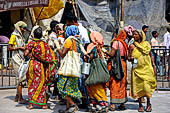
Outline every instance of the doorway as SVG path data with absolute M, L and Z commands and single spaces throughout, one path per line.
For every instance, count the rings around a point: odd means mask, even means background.
M 0 35 L 4 35 L 5 36 L 10 37 L 11 27 L 11 20 L 10 11 L 6 11 L 4 12 L 0 12 Z

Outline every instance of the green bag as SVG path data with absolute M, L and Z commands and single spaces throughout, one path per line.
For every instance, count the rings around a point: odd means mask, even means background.
M 107 65 L 104 61 L 104 60 L 100 58 L 97 58 L 93 59 L 93 60 L 91 64 L 89 77 L 87 78 L 85 82 L 87 86 L 88 85 L 92 85 L 101 83 L 105 83 L 109 81 L 110 79 L 110 75 L 108 70 Z

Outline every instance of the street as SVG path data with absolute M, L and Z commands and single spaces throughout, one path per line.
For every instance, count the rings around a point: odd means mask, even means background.
M 41 113 L 58 113 L 58 110 L 61 109 L 65 109 L 65 106 L 60 106 L 56 100 L 51 100 L 48 102 L 48 106 L 50 106 L 50 109 L 44 109 L 38 108 L 32 109 L 30 110 L 25 107 L 27 106 L 23 104 L 19 104 L 13 101 L 14 99 L 16 90 L 14 89 L 9 89 L 5 90 L 0 90 L 0 113 Z M 152 106 L 152 113 L 170 113 L 170 91 L 155 91 L 151 100 Z M 114 111 L 114 113 L 138 113 L 138 103 L 134 101 L 135 100 L 129 98 L 127 103 L 125 105 L 127 109 L 124 111 Z M 27 98 L 27 90 L 28 89 L 24 88 L 23 93 L 25 98 Z M 85 110 L 79 109 L 81 110 L 75 113 L 86 113 Z M 144 106 L 147 104 L 143 104 Z M 109 113 L 111 113 L 110 111 Z M 109 94 L 108 95 L 109 97 Z

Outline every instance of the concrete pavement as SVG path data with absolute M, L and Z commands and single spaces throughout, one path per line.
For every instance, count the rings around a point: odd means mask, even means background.
M 65 109 L 65 106 L 63 106 L 59 105 L 57 101 L 53 100 L 52 100 L 48 102 L 48 106 L 50 106 L 50 109 L 42 110 L 44 109 L 38 108 L 30 110 L 27 109 L 26 106 L 27 105 L 19 104 L 13 101 L 14 99 L 16 90 L 14 89 L 9 89 L 7 90 L 0 90 L 0 113 L 58 113 L 58 110 L 61 109 Z M 170 113 L 170 91 L 155 91 L 151 100 L 152 104 L 152 109 L 153 107 L 152 113 Z M 129 100 L 126 104 L 126 106 L 127 110 L 123 111 L 114 111 L 114 113 L 138 113 L 138 103 L 136 102 L 134 102 L 134 100 L 129 98 L 128 100 Z M 27 97 L 27 90 L 26 87 L 23 91 L 24 97 Z M 84 111 L 86 110 L 81 110 L 76 113 L 88 113 Z M 110 111 L 109 113 L 111 113 Z M 109 98 L 109 95 L 108 96 Z

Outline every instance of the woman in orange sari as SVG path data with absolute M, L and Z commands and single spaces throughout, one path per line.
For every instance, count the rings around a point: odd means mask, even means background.
M 127 100 L 127 94 L 126 90 L 127 84 L 126 80 L 127 74 L 127 67 L 126 62 L 128 46 L 125 41 L 127 37 L 126 31 L 124 30 L 122 30 L 118 36 L 113 42 L 111 51 L 109 52 L 106 51 L 105 53 L 111 57 L 113 57 L 118 49 L 119 47 L 120 49 L 121 60 L 122 62 L 124 71 L 124 75 L 123 79 L 119 81 L 115 80 L 114 76 L 112 74 L 110 77 L 110 81 L 111 82 L 107 83 L 107 85 L 110 89 L 110 101 L 111 107 L 110 105 L 110 110 L 113 111 L 115 110 L 115 104 L 120 104 L 120 107 L 119 105 L 118 109 L 123 110 L 125 110 L 125 108 L 124 104 Z M 110 63 L 109 61 L 108 66 L 109 72 L 111 69 L 111 61 Z
M 46 96 L 47 85 L 50 84 L 55 77 L 55 64 L 56 58 L 54 53 L 47 43 L 39 39 L 42 37 L 42 29 L 43 28 L 39 27 L 34 30 L 34 39 L 28 43 L 25 50 L 24 55 L 26 57 L 29 55 L 31 58 L 28 71 L 27 71 L 28 89 L 29 102 L 29 106 L 27 106 L 28 109 L 32 109 L 33 108 L 33 104 L 38 106 L 42 106 L 43 109 L 47 109 L 48 107 L 46 104 L 47 101 Z

